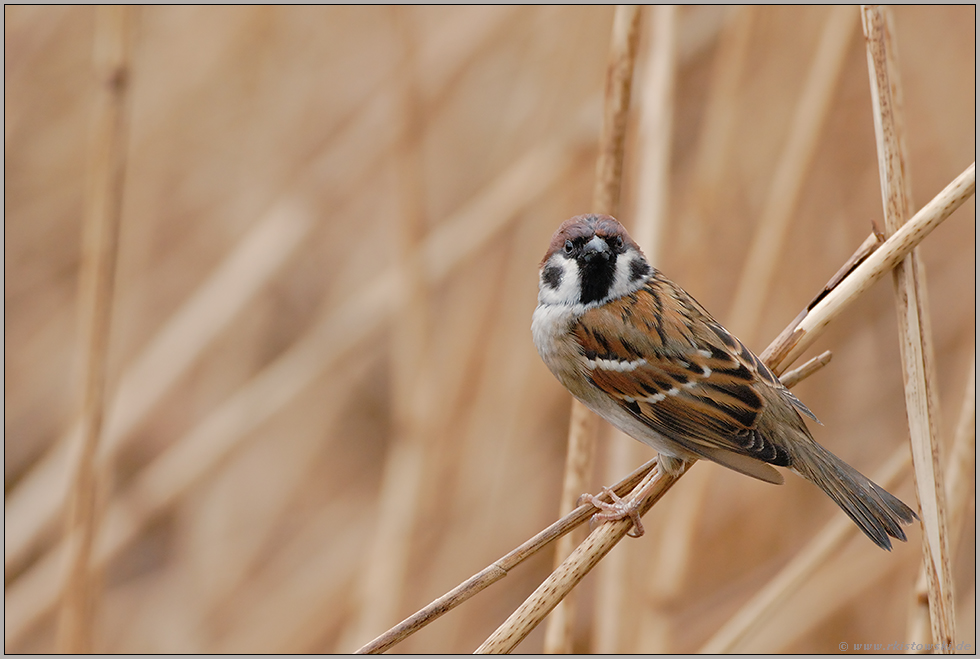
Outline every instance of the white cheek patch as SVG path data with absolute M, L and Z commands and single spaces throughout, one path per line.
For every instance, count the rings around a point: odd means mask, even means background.
M 630 361 L 597 358 L 595 359 L 586 360 L 586 365 L 591 369 L 595 369 L 618 372 L 632 372 L 637 368 L 646 364 L 646 360 L 642 358 Z
M 552 256 L 542 269 L 541 279 L 539 281 L 539 288 L 538 303 L 545 305 L 573 305 L 578 304 L 581 296 L 578 267 L 574 261 L 556 254 Z M 549 269 L 557 269 L 560 274 L 557 287 L 544 280 L 545 271 Z
M 607 299 L 615 299 L 632 293 L 641 288 L 646 280 L 646 276 L 638 280 L 633 278 L 632 265 L 635 260 L 642 259 L 642 256 L 631 248 L 616 258 L 616 271 L 613 283 L 607 295 Z

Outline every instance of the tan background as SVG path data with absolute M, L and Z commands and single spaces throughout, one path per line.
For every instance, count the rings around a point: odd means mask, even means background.
M 533 535 L 556 518 L 570 400 L 533 351 L 529 328 L 537 288 L 537 264 L 553 231 L 566 217 L 588 211 L 612 8 L 259 8 L 152 8 L 138 11 L 130 100 L 128 159 L 110 359 L 110 399 L 129 370 L 197 294 L 205 314 L 241 293 L 245 300 L 208 342 L 200 329 L 172 345 L 155 369 L 192 355 L 148 410 L 132 421 L 106 465 L 106 500 L 138 522 L 134 536 L 105 561 L 96 649 L 113 652 L 349 652 Z M 9 550 L 41 508 L 26 487 L 70 428 L 80 399 L 76 298 L 88 144 L 96 86 L 92 72 L 93 8 L 5 7 L 4 431 L 6 651 L 39 652 L 55 648 L 50 556 L 59 521 Z M 816 8 L 687 8 L 677 12 L 677 76 L 666 225 L 657 265 L 726 323 L 734 317 L 730 304 L 829 10 Z M 615 650 L 694 652 L 833 517 L 842 515 L 817 489 L 790 474 L 779 489 L 709 465 L 698 465 L 648 517 L 646 537 L 626 544 L 630 593 Z M 728 325 L 758 352 L 792 319 L 864 239 L 882 215 L 864 42 L 855 8 L 853 32 L 757 329 Z M 908 438 L 891 284 L 886 280 L 844 315 L 815 348 L 835 352 L 831 365 L 796 391 L 823 421 L 816 438 L 869 476 Z M 975 7 L 895 8 L 914 201 L 921 206 L 975 159 Z M 745 644 L 745 651 L 836 652 L 839 644 L 909 642 L 906 620 L 921 554 L 919 529 L 887 555 L 858 534 Z M 922 252 L 928 273 L 944 442 L 953 435 L 975 342 L 975 207 L 972 200 L 925 241 Z M 398 648 L 415 652 L 472 652 L 550 570 L 548 551 Z M 495 223 L 454 268 L 413 297 L 407 271 L 393 271 L 413 241 L 456 222 L 468 238 Z M 295 247 L 259 240 L 257 254 L 281 261 L 242 291 L 241 275 L 215 290 L 203 287 L 253 229 L 265 221 L 276 236 L 295 228 Z M 975 508 L 952 549 L 960 637 L 975 649 Z M 706 118 L 718 97 L 722 45 L 740 19 L 750 35 L 722 134 L 706 138 Z M 664 598 L 657 566 L 678 520 L 670 512 L 683 500 L 694 500 L 691 542 L 673 594 Z M 612 649 L 594 642 L 596 575 L 581 586 L 576 650 Z M 639 189 L 636 131 L 628 143 L 622 220 L 630 226 Z M 459 237 L 423 254 L 421 268 L 441 266 L 461 244 Z M 915 507 L 911 476 L 891 490 Z M 139 494 L 157 472 L 151 515 Z M 540 628 L 518 649 L 541 650 Z M 364 313 L 356 306 L 376 289 L 379 302 Z M 41 489 L 64 487 L 58 471 Z M 133 387 L 159 378 L 152 368 Z M 594 485 L 614 479 L 598 469 Z

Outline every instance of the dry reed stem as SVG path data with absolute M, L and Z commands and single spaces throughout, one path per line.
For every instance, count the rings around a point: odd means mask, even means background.
M 384 652 L 492 584 L 506 576 L 509 571 L 553 541 L 567 535 L 571 530 L 588 520 L 595 514 L 595 507 L 584 503 L 506 555 L 361 648 L 356 653 L 361 654 Z M 652 459 L 609 488 L 622 497 L 626 496 L 652 473 L 658 460 Z M 807 362 L 794 371 L 799 373 L 795 383 L 800 382 L 816 372 L 829 361 L 822 359 L 828 352 Z
M 946 499 L 948 506 L 947 526 L 949 533 L 948 546 L 952 552 L 957 547 L 965 529 L 968 518 L 966 514 L 971 501 L 970 488 L 975 479 L 976 453 L 976 376 L 974 351 L 970 363 L 960 414 L 946 462 Z M 923 564 L 916 582 L 908 629 L 908 638 L 919 640 L 925 645 L 931 638 L 931 627 L 928 578 Z
M 838 270 L 823 288 L 798 315 L 777 337 L 762 356 L 764 359 L 768 359 L 770 354 L 787 349 L 794 338 L 795 332 L 803 318 L 831 291 L 862 262 L 882 244 L 884 238 L 876 233 L 872 233 L 865 240 Z
M 865 240 L 845 263 L 828 282 L 820 293 L 817 294 L 807 307 L 807 311 L 814 306 L 828 293 L 834 288 L 849 274 L 875 250 L 881 245 L 885 237 L 876 233 L 872 233 Z
M 829 364 L 832 358 L 832 351 L 826 351 L 812 358 L 800 366 L 781 375 L 780 380 L 785 387 L 791 388 L 820 369 Z
M 784 567 L 725 623 L 714 634 L 700 649 L 698 653 L 719 654 L 745 651 L 740 646 L 759 626 L 777 612 L 786 601 L 798 592 L 803 583 L 812 577 L 820 568 L 837 555 L 845 542 L 858 534 L 858 528 L 848 517 L 835 514 L 823 528 L 815 533 L 808 545 L 794 555 L 791 561 Z M 896 483 L 909 464 L 909 454 L 905 446 L 899 446 L 877 472 L 873 480 L 889 490 Z
M 661 243 L 669 205 L 670 158 L 673 132 L 674 81 L 677 65 L 677 33 L 678 11 L 674 5 L 661 5 L 647 9 L 644 29 L 647 35 L 646 49 L 640 56 L 645 65 L 644 76 L 640 83 L 641 96 L 638 108 L 637 147 L 639 151 L 639 162 L 636 169 L 637 195 L 631 233 L 651 263 L 660 263 Z M 620 651 L 634 622 L 637 581 L 631 577 L 634 545 L 629 544 L 603 562 L 598 575 L 594 611 L 594 624 L 592 651 L 599 653 L 615 653 Z M 610 441 L 605 442 L 607 482 L 614 480 L 637 463 L 648 449 L 620 431 L 609 427 Z
M 840 79 L 846 52 L 857 23 L 853 6 L 837 6 L 830 8 L 805 84 L 798 100 L 787 138 L 777 162 L 772 183 L 749 249 L 728 317 L 728 326 L 748 345 L 753 344 L 776 269 L 806 175 L 818 146 L 823 126 Z
M 99 524 L 99 490 L 104 488 L 104 472 L 96 459 L 103 430 L 107 364 L 125 173 L 128 123 L 128 90 L 131 71 L 131 10 L 125 7 L 103 6 L 96 8 L 93 59 L 95 75 L 98 84 L 88 197 L 84 221 L 84 239 L 80 278 L 81 348 L 83 363 L 82 421 L 77 462 L 70 466 L 71 478 L 65 534 L 66 542 L 66 563 L 56 645 L 63 653 L 89 653 L 93 651 L 95 611 L 98 605 L 100 584 L 97 574 L 92 568 L 92 548 Z
M 127 546 L 152 516 L 175 501 L 207 474 L 243 441 L 244 434 L 280 410 L 326 368 L 375 334 L 390 317 L 401 290 L 395 269 L 390 269 L 339 305 L 326 308 L 311 330 L 215 409 L 206 418 L 147 467 L 138 479 L 135 498 L 140 504 L 121 532 L 106 531 L 105 555 L 111 557 Z M 528 152 L 431 233 L 422 246 L 428 284 L 439 282 L 509 224 L 517 212 L 562 177 L 573 161 L 575 148 L 556 143 L 530 148 Z M 49 567 L 63 551 L 59 545 L 5 590 L 5 639 L 11 645 L 52 609 L 58 586 L 56 573 Z M 578 134 L 568 140 L 577 146 Z
M 907 410 L 916 486 L 923 532 L 923 559 L 929 586 L 929 600 L 933 639 L 948 653 L 955 643 L 955 619 L 945 513 L 945 496 L 938 440 L 938 408 L 931 362 L 932 353 L 927 300 L 924 296 L 926 273 L 914 248 L 894 269 L 894 277 Z M 862 20 L 867 43 L 867 53 L 884 213 L 886 236 L 894 234 L 913 213 L 904 132 L 900 78 L 894 40 L 887 9 L 876 6 L 862 6 Z
M 640 24 L 640 7 L 635 5 L 621 5 L 616 7 L 613 24 L 606 80 L 603 123 L 598 148 L 595 183 L 593 193 L 593 212 L 616 216 L 619 210 L 626 131 L 631 96 L 633 71 L 635 63 Z
M 832 321 L 862 294 L 884 276 L 933 230 L 975 193 L 975 162 L 967 168 L 922 208 L 894 234 L 866 258 L 830 292 L 822 297 L 816 305 L 802 313 L 802 318 L 795 321 L 795 329 L 781 334 L 760 356 L 774 370 L 781 372 L 790 365 L 821 335 L 828 324 Z
M 476 654 L 499 654 L 511 652 L 567 595 L 581 580 L 632 528 L 632 521 L 627 518 L 598 525 L 572 553 L 492 635 L 476 650 Z M 649 473 L 627 496 L 631 498 L 643 495 L 639 509 L 639 515 L 645 514 L 693 463 L 686 463 L 683 469 L 677 476 L 663 475 L 658 469 Z
M 637 546 L 633 543 L 627 543 L 620 551 L 608 556 L 599 567 L 596 578 L 596 590 L 592 607 L 593 625 L 590 652 L 598 654 L 615 654 L 623 651 L 634 624 L 636 609 L 633 605 L 640 597 L 636 589 L 641 585 L 632 577 L 636 559 Z M 643 445 L 616 429 L 609 426 L 605 444 L 606 449 L 605 482 L 612 481 L 642 459 Z
M 617 216 L 619 210 L 626 131 L 639 30 L 640 7 L 620 4 L 615 10 L 606 75 L 603 120 L 599 142 L 592 205 L 592 211 Z M 593 468 L 598 418 L 577 400 L 572 400 L 566 463 L 559 511 L 563 513 L 573 508 L 578 497 L 587 489 Z M 550 620 L 545 632 L 545 653 L 567 653 L 571 651 L 571 627 L 574 616 L 574 602 L 566 602 Z M 561 562 L 575 544 L 569 537 L 556 545 L 556 564 Z
M 600 419 L 577 400 L 573 400 L 571 406 L 567 454 L 559 511 L 563 512 L 574 508 L 576 501 L 587 488 L 593 468 L 597 434 L 600 423 Z M 571 652 L 572 625 L 574 621 L 574 600 L 570 600 L 557 608 L 549 621 L 545 631 L 544 651 L 548 654 L 567 654 Z M 561 537 L 555 547 L 554 567 L 558 567 L 580 541 L 570 533 Z
M 420 246 L 425 234 L 424 165 L 420 151 L 426 128 L 418 86 L 416 43 L 405 7 L 391 7 L 390 12 L 394 39 L 401 47 L 395 122 L 400 128 L 394 151 L 399 213 L 392 235 L 395 245 L 397 275 L 404 288 L 393 323 L 398 329 L 391 333 L 393 439 L 385 458 L 372 539 L 364 554 L 354 595 L 352 620 L 347 626 L 338 647 L 357 647 L 396 617 L 403 599 L 412 539 L 420 516 L 421 494 L 425 474 L 432 472 L 434 428 L 426 427 L 432 415 L 428 401 L 437 396 L 432 389 L 430 343 L 433 319 Z

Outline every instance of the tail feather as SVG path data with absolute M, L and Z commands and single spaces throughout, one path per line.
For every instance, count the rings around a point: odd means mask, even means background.
M 802 443 L 804 451 L 796 451 L 791 465 L 796 471 L 822 489 L 859 527 L 873 541 L 881 548 L 890 550 L 892 545 L 889 536 L 898 540 L 907 541 L 901 525 L 908 524 L 919 517 L 908 506 L 817 443 L 810 440 Z

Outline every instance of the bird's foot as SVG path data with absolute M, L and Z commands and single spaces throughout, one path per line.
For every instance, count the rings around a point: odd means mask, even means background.
M 639 498 L 624 499 L 616 494 L 613 490 L 607 487 L 603 487 L 599 495 L 583 494 L 579 499 L 579 504 L 589 503 L 601 511 L 594 514 L 590 520 L 590 529 L 599 521 L 617 521 L 629 517 L 633 525 L 628 535 L 635 538 L 641 537 L 645 532 L 639 514 Z M 607 495 L 612 501 L 611 503 L 599 498 L 603 495 Z

